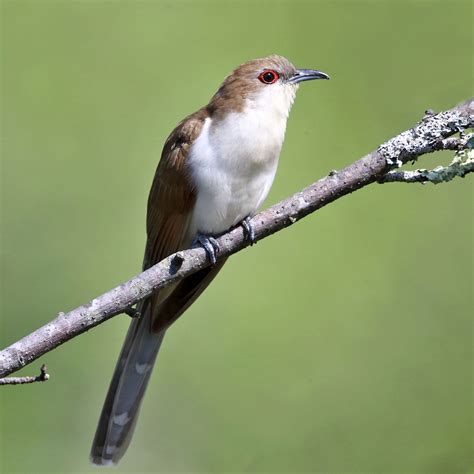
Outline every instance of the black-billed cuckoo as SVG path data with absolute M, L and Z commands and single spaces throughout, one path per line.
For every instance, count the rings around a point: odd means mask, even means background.
M 117 463 L 127 449 L 136 423 L 140 405 L 159 349 L 166 330 L 195 300 L 209 284 L 225 263 L 225 258 L 216 262 L 217 243 L 213 237 L 238 224 L 243 225 L 248 238 L 253 241 L 253 230 L 249 218 L 255 213 L 266 197 L 273 182 L 285 133 L 287 119 L 300 82 L 315 79 L 329 79 L 329 75 L 317 70 L 297 69 L 284 57 L 274 55 L 250 61 L 239 66 L 226 78 L 208 105 L 181 121 L 166 140 L 149 195 L 147 218 L 147 240 L 143 268 L 147 269 L 172 253 L 189 247 L 195 241 L 207 250 L 212 265 L 156 293 L 139 304 L 137 309 L 141 316 L 132 320 L 115 369 L 98 425 L 91 452 L 92 463 L 101 465 Z

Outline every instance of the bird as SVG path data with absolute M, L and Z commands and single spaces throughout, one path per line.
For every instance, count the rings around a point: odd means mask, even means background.
M 285 134 L 287 121 L 299 84 L 304 81 L 330 78 L 325 72 L 311 69 L 297 69 L 285 56 L 271 55 L 243 63 L 226 77 L 208 104 L 181 121 L 171 133 L 165 142 L 148 197 L 146 225 L 147 236 L 143 266 L 144 271 L 175 252 L 197 245 L 203 246 L 210 260 L 209 266 L 174 284 L 158 291 L 137 305 L 138 317 L 133 318 L 120 353 L 99 420 L 90 455 L 93 465 L 117 464 L 128 448 L 137 420 L 142 400 L 159 350 L 167 330 L 189 307 L 211 282 L 225 263 L 225 258 L 218 258 L 219 247 L 215 237 L 235 226 L 242 225 L 245 237 L 253 244 L 255 237 L 251 219 L 266 198 L 273 183 Z

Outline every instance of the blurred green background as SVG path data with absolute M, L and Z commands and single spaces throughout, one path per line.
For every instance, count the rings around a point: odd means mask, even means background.
M 472 2 L 467 2 L 131 1 L 2 1 L 2 299 L 0 343 L 4 347 L 51 319 L 57 312 L 72 309 L 138 273 L 142 260 L 146 198 L 163 142 L 178 121 L 207 102 L 226 74 L 243 61 L 273 53 L 285 55 L 300 67 L 317 68 L 330 73 L 332 81 L 303 84 L 291 114 L 277 179 L 266 204 L 277 202 L 334 169 L 345 166 L 419 120 L 427 107 L 442 111 L 472 95 Z M 473 467 L 472 248 L 472 178 L 441 185 L 372 185 L 321 210 L 292 227 L 231 258 L 213 285 L 169 332 L 161 352 L 132 445 L 116 472 L 252 472 L 467 473 Z M 96 472 L 87 459 L 98 416 L 129 319 L 121 315 L 52 352 L 20 373 L 36 374 L 42 361 L 47 363 L 52 379 L 46 384 L 1 389 L 1 472 Z M 424 157 L 418 166 L 429 167 L 451 159 L 451 153 Z

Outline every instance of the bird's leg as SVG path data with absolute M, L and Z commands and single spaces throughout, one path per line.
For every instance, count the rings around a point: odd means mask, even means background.
M 203 247 L 208 255 L 211 262 L 214 266 L 217 260 L 216 257 L 216 253 L 218 253 L 220 249 L 219 245 L 216 239 L 212 236 L 199 233 L 197 233 L 195 238 L 193 242 L 193 246 L 199 245 Z
M 244 235 L 246 239 L 250 242 L 250 245 L 253 245 L 255 242 L 255 229 L 253 224 L 251 221 L 251 216 L 247 216 L 241 223 L 242 226 L 244 231 Z

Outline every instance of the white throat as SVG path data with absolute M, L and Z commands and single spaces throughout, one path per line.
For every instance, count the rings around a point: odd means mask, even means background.
M 275 84 L 264 88 L 252 97 L 247 99 L 242 112 L 230 112 L 222 120 L 207 118 L 199 136 L 190 149 L 189 162 L 192 180 L 197 190 L 197 200 L 193 214 L 190 232 L 195 233 L 217 234 L 225 231 L 256 212 L 267 196 L 274 179 L 285 134 L 287 119 L 297 90 L 296 86 Z

